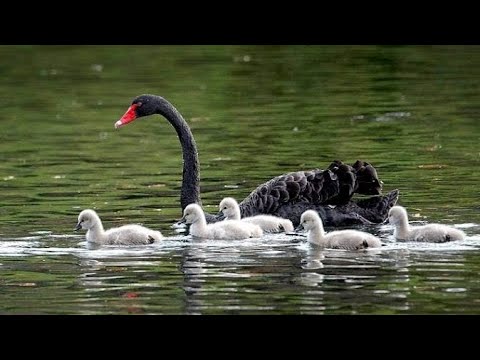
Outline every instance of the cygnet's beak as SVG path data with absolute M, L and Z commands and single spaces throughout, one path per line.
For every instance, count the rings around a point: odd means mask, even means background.
M 303 225 L 301 224 L 300 224 L 295 228 L 295 232 L 303 231 L 304 229 Z
M 82 222 L 78 222 L 74 229 L 74 231 L 78 231 L 82 228 L 81 223 Z
M 223 221 L 225 218 L 225 216 L 222 211 L 220 211 L 214 216 L 216 217 L 218 221 Z

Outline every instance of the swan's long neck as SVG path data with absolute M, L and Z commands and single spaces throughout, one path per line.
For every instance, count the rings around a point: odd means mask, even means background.
M 201 205 L 200 192 L 200 188 L 199 163 L 197 147 L 191 131 L 188 125 L 182 116 L 173 105 L 161 97 L 158 97 L 157 113 L 165 117 L 172 125 L 176 131 L 183 150 L 183 174 L 181 194 L 181 203 L 182 211 L 189 203 L 196 203 Z
M 311 228 L 307 236 L 307 239 L 310 243 L 321 246 L 325 246 L 327 242 L 326 241 L 324 237 L 324 230 L 323 225 L 322 223 L 318 223 L 312 228 Z

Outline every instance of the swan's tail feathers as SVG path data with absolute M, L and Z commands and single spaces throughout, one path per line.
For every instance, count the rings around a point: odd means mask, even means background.
M 399 191 L 397 188 L 386 195 L 385 198 L 387 209 L 387 214 L 391 207 L 395 206 L 398 200 L 399 196 Z
M 352 166 L 356 173 L 358 189 L 357 188 L 357 193 L 367 195 L 380 195 L 382 192 L 383 183 L 378 177 L 377 171 L 372 165 L 365 161 L 357 160 Z
M 399 196 L 399 191 L 400 190 L 396 189 L 383 196 L 374 197 L 359 201 L 357 204 L 362 210 L 361 215 L 370 221 L 374 223 L 383 223 L 388 217 L 388 213 L 390 209 L 397 203 Z

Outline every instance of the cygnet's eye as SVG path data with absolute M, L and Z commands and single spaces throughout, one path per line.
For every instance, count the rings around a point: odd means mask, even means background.
M 222 208 L 225 210 L 228 208 L 225 206 Z

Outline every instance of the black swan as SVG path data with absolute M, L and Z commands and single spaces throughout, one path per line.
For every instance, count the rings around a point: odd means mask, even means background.
M 376 196 L 355 202 L 350 200 L 354 193 L 369 195 L 380 195 L 382 186 L 374 167 L 367 162 L 357 161 L 352 167 L 337 160 L 325 170 L 318 169 L 307 171 L 301 171 L 280 175 L 259 186 L 253 191 L 239 204 L 242 217 L 264 214 L 270 214 L 289 219 L 296 225 L 299 225 L 301 213 L 311 208 L 318 212 L 326 226 L 340 226 L 344 225 L 381 223 L 386 220 L 390 208 L 396 204 L 399 194 L 399 190 L 394 190 L 384 196 Z M 138 118 L 156 114 L 164 116 L 176 130 L 183 150 L 183 177 L 181 193 L 181 204 L 182 210 L 191 203 L 201 204 L 200 193 L 199 160 L 195 141 L 188 125 L 176 108 L 167 100 L 159 96 L 144 94 L 134 99 L 125 114 L 115 124 L 115 129 L 123 126 Z M 222 216 L 205 213 L 207 222 L 217 222 Z

